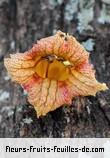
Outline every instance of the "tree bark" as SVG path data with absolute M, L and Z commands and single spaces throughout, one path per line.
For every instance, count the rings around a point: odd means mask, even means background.
M 110 90 L 103 92 L 98 92 L 95 98 L 91 96 L 80 98 L 75 98 L 71 106 L 62 107 L 54 111 L 49 113 L 44 117 L 37 119 L 35 110 L 27 101 L 26 96 L 22 88 L 17 84 L 11 82 L 3 63 L 3 59 L 11 53 L 19 52 L 23 52 L 31 48 L 33 44 L 39 39 L 53 34 L 59 29 L 74 35 L 77 39 L 81 43 L 90 51 L 90 59 L 94 66 L 96 70 L 96 76 L 99 81 L 107 83 L 108 87 L 110 87 L 110 17 L 110 2 L 106 0 L 89 0 L 91 1 L 85 0 L 39 0 L 0 0 L 0 137 L 110 137 Z

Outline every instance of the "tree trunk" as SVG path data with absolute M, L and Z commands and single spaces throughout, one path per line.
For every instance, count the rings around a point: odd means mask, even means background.
M 37 119 L 35 110 L 27 101 L 25 93 L 21 87 L 17 84 L 11 82 L 3 63 L 3 59 L 11 53 L 14 53 L 18 51 L 23 52 L 31 48 L 33 44 L 39 39 L 54 34 L 57 30 L 61 30 L 69 33 L 75 36 L 85 47 L 90 53 L 90 59 L 94 66 L 96 70 L 96 76 L 99 81 L 107 83 L 108 87 L 110 87 L 110 1 L 108 0 L 62 0 L 0 0 L 0 137 L 110 137 L 110 90 L 103 92 L 98 92 L 95 98 L 91 96 L 80 98 L 75 98 L 72 105 L 68 106 L 62 107 L 54 111 L 49 113 L 44 117 Z

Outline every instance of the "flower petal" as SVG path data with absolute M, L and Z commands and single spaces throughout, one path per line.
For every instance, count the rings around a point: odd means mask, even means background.
M 84 61 L 84 62 L 76 66 L 78 67 L 75 67 L 75 70 L 81 73 L 86 76 L 90 77 L 91 79 L 91 77 L 94 78 L 95 78 L 95 71 L 92 64 L 89 63 L 89 61 Z M 74 68 L 73 67 L 73 69 L 74 69 Z
M 60 81 L 59 83 L 58 81 L 58 86 L 56 94 L 55 110 L 56 108 L 56 107 L 60 107 L 62 105 L 67 104 L 71 104 L 72 99 L 72 95 L 71 91 L 70 91 L 68 86 L 66 82 L 64 82 Z
M 62 31 L 58 31 L 56 35 L 55 36 L 54 52 L 55 54 L 65 58 L 65 59 L 70 61 L 70 63 L 71 61 L 73 65 L 78 65 L 78 64 L 83 62 L 87 60 L 88 60 L 89 55 L 86 51 L 78 42 L 75 38 L 67 34 L 66 36 L 66 34 L 61 32 Z
M 78 64 L 83 62 L 87 60 L 88 60 L 89 56 L 89 55 L 86 51 L 78 42 L 75 38 L 67 34 L 67 35 L 64 33 L 60 31 L 58 31 L 55 36 L 47 37 L 49 38 L 44 38 L 38 41 L 37 44 L 34 45 L 31 51 L 36 53 L 36 55 L 41 55 L 43 56 L 49 54 L 53 54 L 66 59 L 67 60 L 69 60 L 73 63 L 71 64 L 78 65 Z
M 54 36 L 49 36 L 51 37 L 44 38 L 38 41 L 37 40 L 37 44 L 34 44 L 31 50 L 32 53 L 36 55 L 44 56 L 49 54 L 53 54 L 53 49 L 55 40 Z
M 64 85 L 67 85 L 62 82 L 59 82 L 54 80 L 44 79 L 45 80 L 40 81 L 42 80 L 37 81 L 37 83 L 34 82 L 33 86 L 32 84 L 32 80 L 30 84 L 28 81 L 28 85 L 31 85 L 31 87 L 28 86 L 29 99 L 28 97 L 29 102 L 33 105 L 37 112 L 37 117 L 42 116 L 40 115 L 45 115 L 50 111 L 52 111 L 61 106 L 64 104 L 71 104 L 71 99 L 69 91 L 67 86 Z M 26 89 L 25 87 L 28 87 L 25 85 L 24 88 Z
M 35 66 L 36 62 L 40 60 L 41 56 L 40 58 L 39 56 L 34 59 L 36 60 L 29 59 L 31 58 L 25 58 L 28 57 L 23 55 L 25 54 L 21 54 L 20 56 L 20 52 L 17 59 L 17 57 L 16 53 L 15 55 L 11 55 L 11 58 L 8 58 L 4 59 L 4 62 L 5 66 L 12 77 L 13 80 L 21 84 L 27 81 L 27 79 L 31 77 L 35 72 L 33 67 Z
M 33 105 L 35 105 L 37 101 L 38 102 L 40 99 L 41 91 L 42 89 L 43 79 L 41 78 L 37 75 L 35 76 L 34 76 L 29 80 L 25 83 L 23 84 L 22 85 L 24 89 L 28 92 L 28 98 L 29 102 Z
M 40 93 L 40 98 L 38 101 L 37 99 L 35 103 L 34 106 L 35 104 L 35 109 L 37 109 L 37 116 L 39 117 L 41 115 L 45 115 L 46 114 L 45 111 L 46 107 L 47 109 L 46 104 L 48 95 L 49 91 L 48 93 L 50 85 L 50 80 L 48 79 L 44 79 L 42 85 Z
M 44 102 L 41 104 L 40 105 L 38 103 L 37 105 L 39 105 L 39 106 L 40 107 L 37 106 L 37 112 L 38 116 L 42 115 L 46 115 L 49 111 L 53 111 L 55 107 L 54 105 L 55 103 L 55 99 L 57 87 L 57 81 L 53 80 L 49 80 L 51 81 L 47 81 L 49 82 L 49 86 L 47 88 L 47 92 L 48 93 L 44 94 L 44 91 L 42 91 L 42 97 L 45 95 L 46 97 L 45 98 L 45 102 Z M 45 90 L 46 92 L 46 89 Z
M 69 77 L 67 83 L 68 81 L 69 87 L 73 93 L 74 96 L 86 96 L 91 95 L 95 96 L 96 92 L 103 90 L 104 90 L 108 89 L 106 85 L 107 84 L 102 83 L 104 84 L 99 83 L 95 78 L 95 77 L 93 78 L 89 76 L 85 76 L 85 74 L 83 74 L 75 70 L 72 70 L 71 73 L 72 73 Z

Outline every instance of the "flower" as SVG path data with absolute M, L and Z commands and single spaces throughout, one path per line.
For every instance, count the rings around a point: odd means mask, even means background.
M 37 116 L 46 115 L 50 111 L 52 111 L 61 106 L 65 104 L 71 104 L 72 98 L 79 96 L 86 96 L 91 95 L 95 96 L 96 92 L 108 89 L 105 83 L 99 83 L 95 78 L 95 72 L 92 65 L 89 62 L 89 54 L 78 42 L 74 37 L 59 31 L 53 36 L 48 37 L 40 40 L 28 51 L 22 54 L 22 53 L 11 54 L 9 58 L 5 58 L 4 61 L 5 66 L 12 77 L 12 81 L 13 80 L 22 85 L 22 86 L 28 93 L 28 100 L 34 107 L 37 112 Z

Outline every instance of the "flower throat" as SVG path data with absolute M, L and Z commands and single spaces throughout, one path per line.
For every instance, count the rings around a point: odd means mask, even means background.
M 70 63 L 61 58 L 56 57 L 58 56 L 52 55 L 49 55 L 42 57 L 38 63 L 36 65 L 35 70 L 38 75 L 43 78 L 48 78 L 54 80 L 63 81 L 67 79 L 69 74 L 69 69 Z

